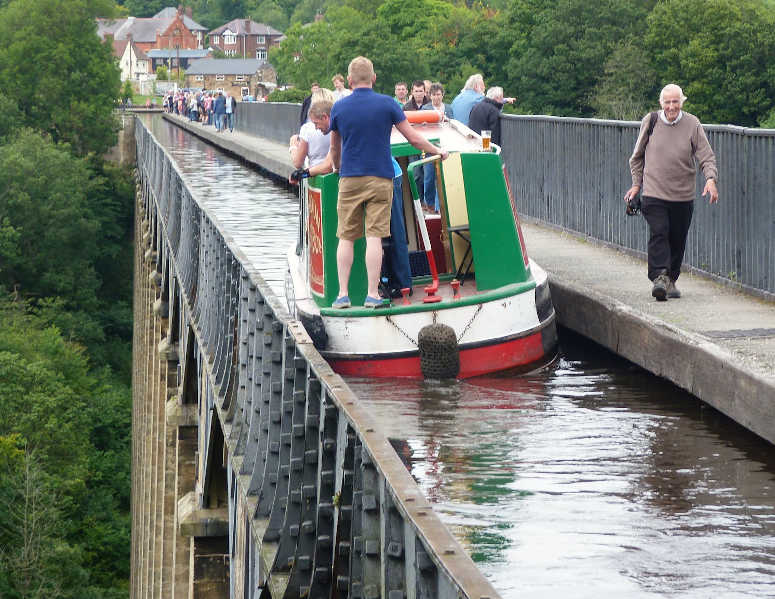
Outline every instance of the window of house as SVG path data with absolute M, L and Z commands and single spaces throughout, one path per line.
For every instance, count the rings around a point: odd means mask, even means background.
M 213 44 L 219 44 L 219 35 L 213 35 L 211 40 Z
M 266 60 L 267 56 L 267 54 L 266 50 L 262 49 L 257 49 L 256 52 L 256 58 L 260 60 Z
M 236 49 L 226 49 L 224 53 L 228 56 L 235 56 L 236 54 Z
M 232 45 L 236 43 L 236 35 L 231 33 L 229 33 L 224 35 L 224 43 L 227 45 Z
M 235 78 L 236 81 L 245 81 L 246 78 L 245 75 L 236 75 Z
M 218 81 L 223 81 L 225 80 L 225 76 L 222 74 L 218 74 L 215 76 L 215 80 Z
M 264 35 L 258 35 L 257 38 L 257 43 L 261 44 L 265 44 L 266 40 Z

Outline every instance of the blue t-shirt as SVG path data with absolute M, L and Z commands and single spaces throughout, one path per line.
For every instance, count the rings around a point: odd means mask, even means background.
M 390 135 L 392 127 L 406 118 L 402 110 L 392 97 L 376 93 L 371 88 L 355 88 L 352 94 L 338 101 L 333 105 L 330 118 L 330 130 L 337 131 L 342 141 L 340 176 L 344 177 L 367 176 L 375 176 L 390 179 L 394 177 L 394 170 L 391 162 Z

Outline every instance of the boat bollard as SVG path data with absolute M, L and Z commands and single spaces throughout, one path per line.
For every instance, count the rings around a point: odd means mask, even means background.
M 412 289 L 407 287 L 408 288 L 401 288 L 400 290 L 403 298 L 402 303 L 404 305 L 410 305 L 409 296 L 409 295 Z
M 453 292 L 453 300 L 457 300 L 461 299 L 461 297 L 459 291 L 460 285 L 460 281 L 456 279 L 452 279 L 450 282 Z
M 456 334 L 453 328 L 447 325 L 439 323 L 435 323 L 424 326 L 419 332 L 418 339 L 421 372 L 425 379 L 445 379 L 457 377 L 460 369 L 460 360 Z

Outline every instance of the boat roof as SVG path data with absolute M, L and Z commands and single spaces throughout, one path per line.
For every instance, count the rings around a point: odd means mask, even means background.
M 413 129 L 446 151 L 473 152 L 481 151 L 481 137 L 472 130 L 458 121 L 451 119 L 440 123 L 411 123 Z M 393 155 L 397 156 L 410 155 L 416 155 L 418 152 L 395 127 L 393 127 L 390 141 Z

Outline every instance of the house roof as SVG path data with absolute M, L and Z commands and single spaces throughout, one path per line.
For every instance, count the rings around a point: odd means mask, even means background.
M 209 35 L 219 35 L 228 30 L 238 35 L 270 35 L 275 36 L 283 33 L 263 23 L 258 23 L 248 19 L 235 19 L 209 32 Z
M 268 65 L 265 61 L 257 59 L 223 59 L 203 58 L 192 62 L 190 66 L 186 71 L 186 75 L 217 75 L 221 74 L 226 75 L 253 75 L 263 67 Z
M 119 19 L 97 19 L 98 29 L 97 33 L 103 39 L 108 35 L 112 35 L 115 40 L 126 40 L 131 35 L 133 41 L 141 43 L 155 43 L 157 34 L 163 34 L 175 20 L 175 15 L 170 18 L 142 18 L 130 17 Z M 188 27 L 184 18 L 184 26 Z
M 147 54 L 139 47 L 133 42 L 132 44 L 133 52 L 137 60 L 149 60 L 149 58 Z
M 146 52 L 147 56 L 153 59 L 165 58 L 164 59 L 180 57 L 180 58 L 193 59 L 203 58 L 208 57 L 211 51 L 208 49 L 186 49 L 164 48 L 159 49 L 151 49 Z
M 192 31 L 207 31 L 206 27 L 199 24 L 190 17 L 184 14 L 183 15 L 183 22 L 188 29 Z M 177 9 L 173 7 L 167 7 L 158 12 L 153 18 L 166 18 L 173 19 L 177 13 Z
M 113 43 L 113 55 L 119 58 L 123 57 L 126 47 L 128 43 L 128 40 L 115 40 L 114 38 Z
M 120 59 L 122 58 L 129 44 L 129 40 L 117 40 L 113 39 L 113 54 Z M 133 52 L 136 59 L 139 60 L 148 60 L 149 58 L 147 54 L 133 42 L 132 44 Z

